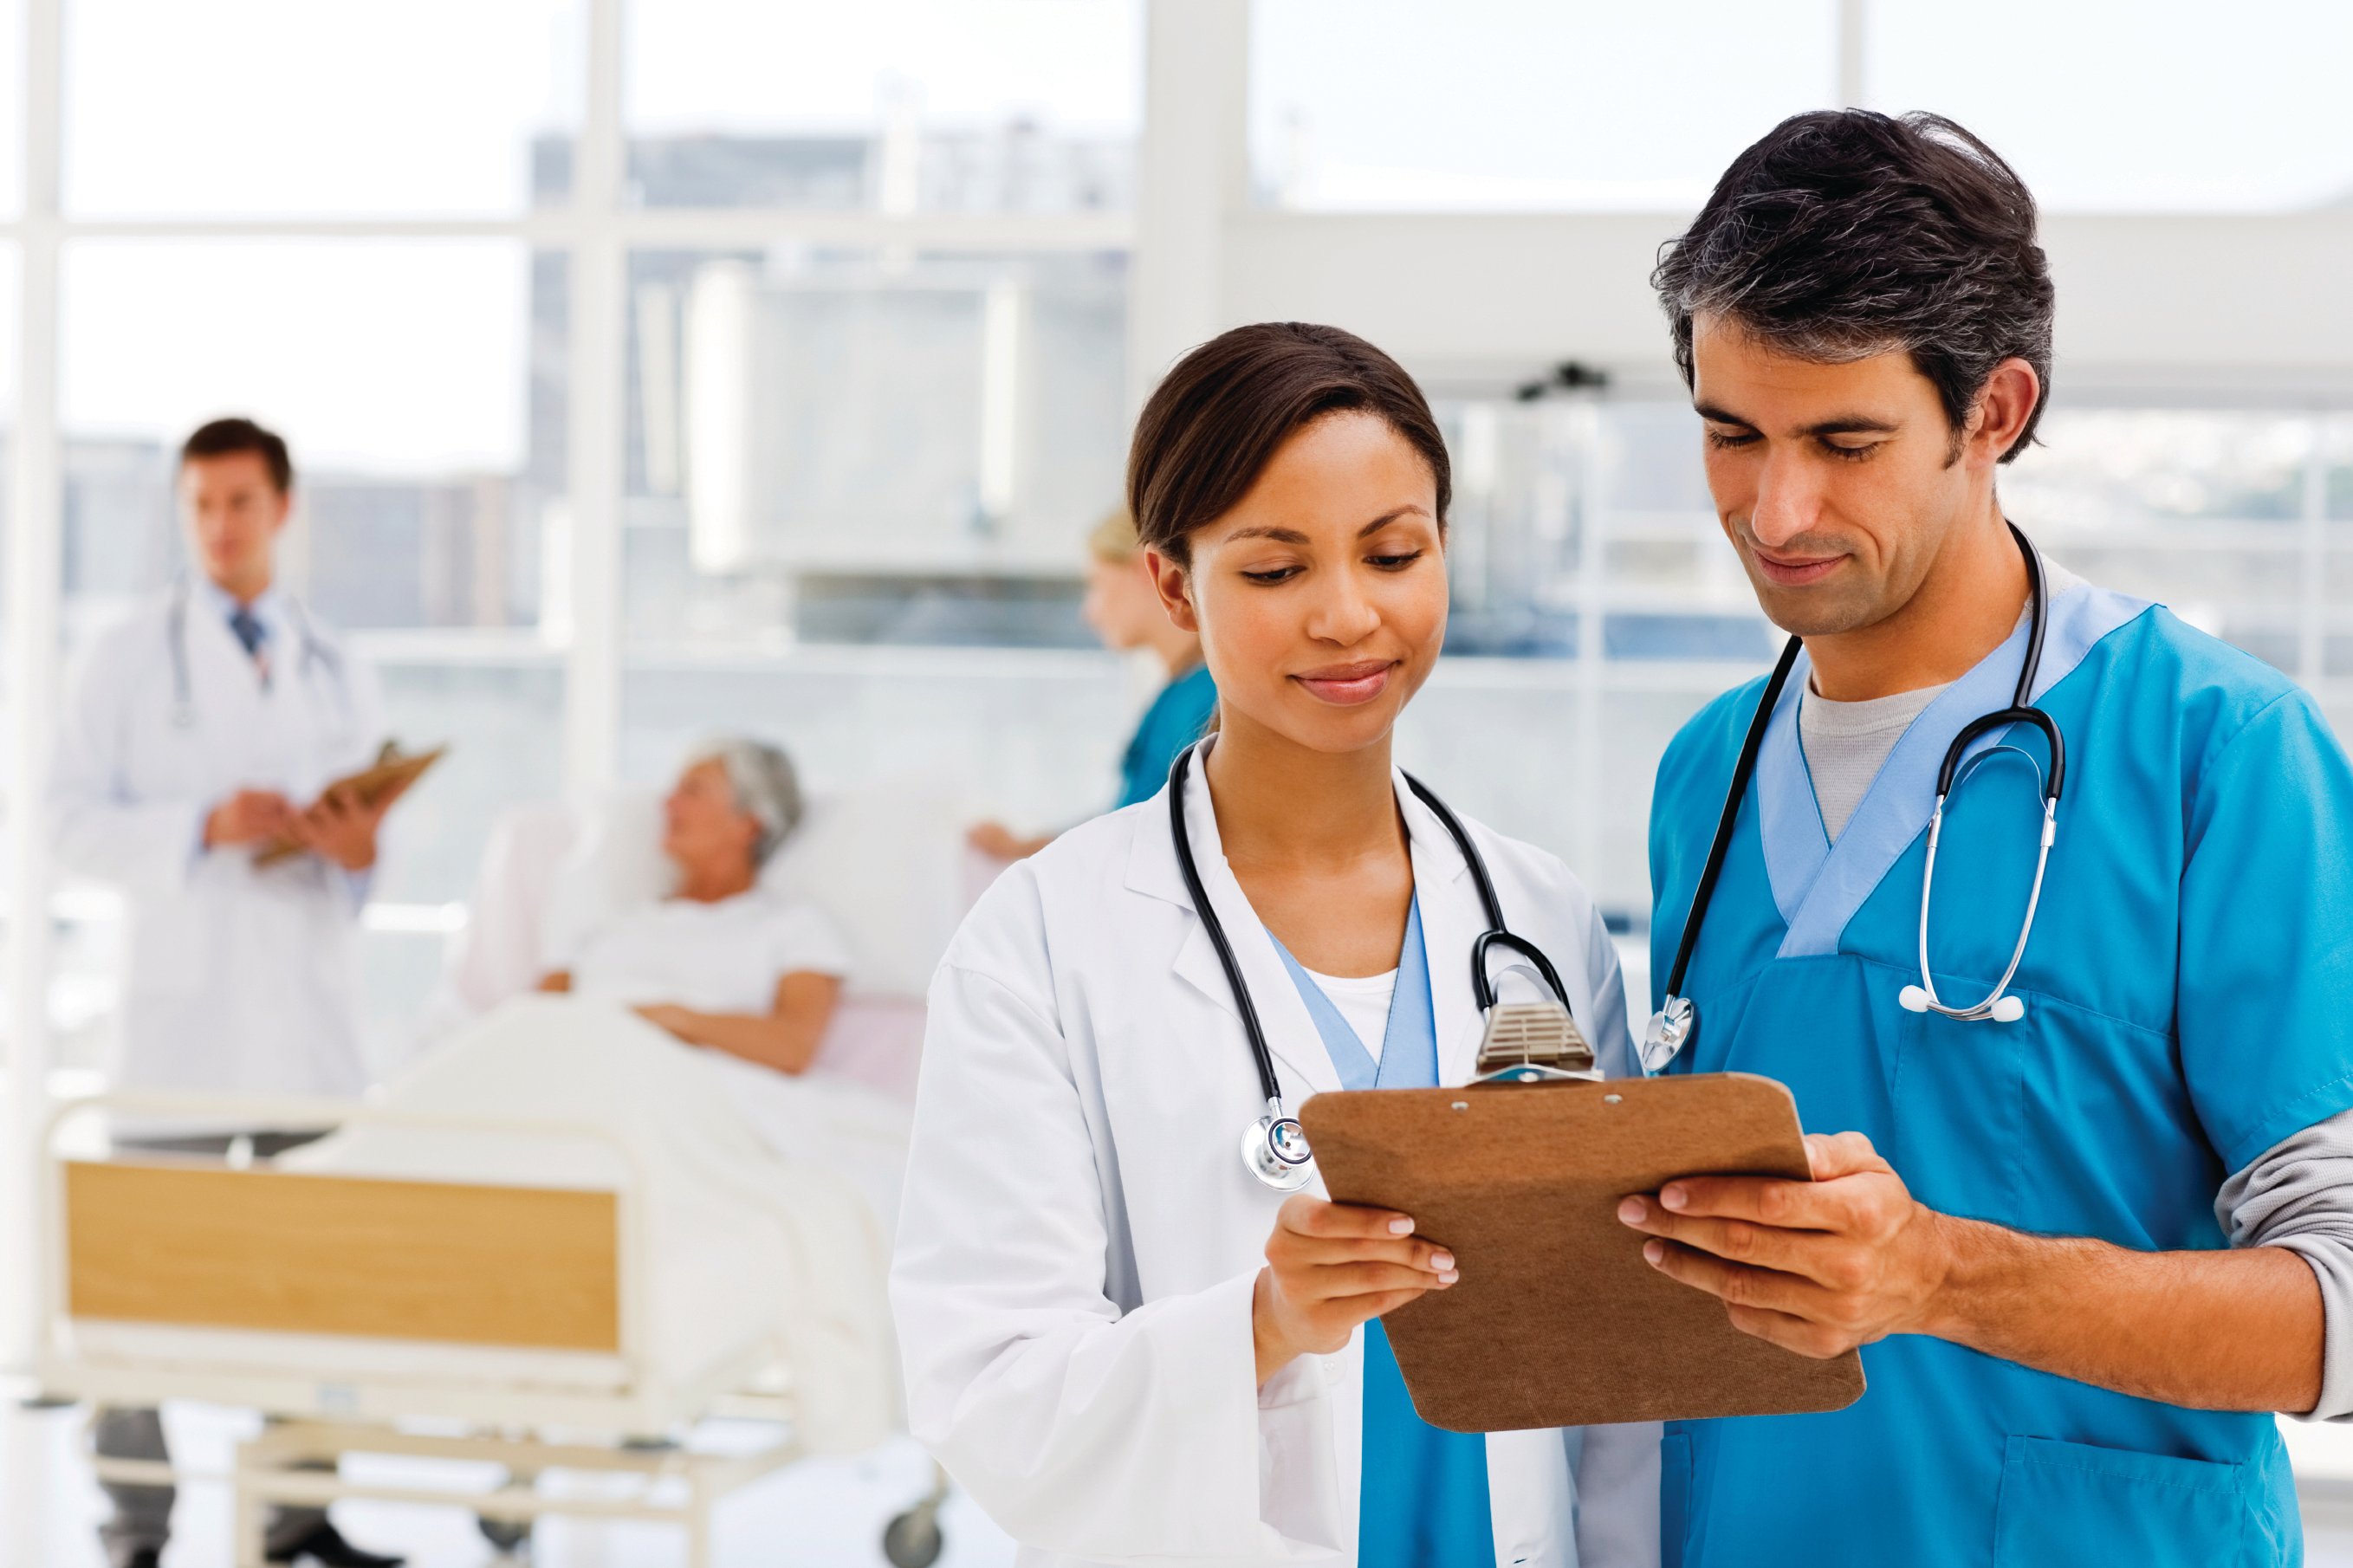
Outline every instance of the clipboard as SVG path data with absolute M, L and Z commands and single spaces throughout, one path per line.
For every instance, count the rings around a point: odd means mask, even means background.
M 363 805 L 373 805 L 387 795 L 401 795 L 446 754 L 449 747 L 443 745 L 420 753 L 401 754 L 394 742 L 386 742 L 375 763 L 331 782 L 321 792 L 321 797 L 342 790 L 355 794 Z M 303 847 L 290 838 L 280 837 L 264 846 L 254 857 L 257 866 L 272 867 L 305 853 Z
M 1683 1175 L 1719 1173 L 1808 1178 L 1810 1168 L 1793 1100 L 1785 1085 L 1753 1074 L 1728 1074 L 1319 1093 L 1299 1113 L 1333 1200 L 1391 1208 L 1415 1216 L 1418 1232 L 1455 1254 L 1461 1279 L 1387 1314 L 1382 1321 L 1418 1414 L 1431 1426 L 1460 1432 L 1839 1410 L 1865 1392 L 1859 1355 L 1813 1361 L 1734 1329 L 1719 1300 L 1661 1274 L 1641 1256 L 1645 1237 L 1615 1217 L 1619 1201 Z

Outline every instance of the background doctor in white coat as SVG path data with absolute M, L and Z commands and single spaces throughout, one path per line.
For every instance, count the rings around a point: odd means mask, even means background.
M 1456 1278 L 1456 1261 L 1386 1213 L 1273 1192 L 1245 1169 L 1238 1143 L 1264 1104 L 1235 1002 L 1179 873 L 1166 793 L 1075 829 L 997 879 L 954 941 L 934 982 L 892 1286 L 913 1429 L 1021 1548 L 1025 1565 L 1422 1562 L 1391 1539 L 1359 1539 L 1361 1498 L 1415 1494 L 1425 1475 L 1363 1472 L 1369 1360 L 1361 1324 Z M 1481 1033 L 1466 956 L 1485 922 L 1462 855 L 1391 767 L 1390 729 L 1437 659 L 1446 621 L 1445 449 L 1417 388 L 1386 354 L 1336 329 L 1284 324 L 1236 329 L 1180 361 L 1144 411 L 1130 459 L 1130 500 L 1171 617 L 1198 631 L 1220 694 L 1219 731 L 1194 763 L 1184 805 L 1198 874 L 1235 947 L 1292 1108 L 1341 1076 L 1281 951 L 1343 993 L 1402 964 L 1409 909 L 1423 924 L 1439 1081 L 1467 1080 Z M 1657 1562 L 1657 1427 L 1491 1434 L 1461 1560 L 1553 1568 Z M 1581 888 L 1554 857 L 1471 825 L 1513 929 L 1551 954 L 1607 1068 L 1633 1071 L 1620 978 L 1609 939 Z M 1528 972 L 1498 969 L 1506 997 L 1541 995 Z M 1399 1047 L 1374 1017 L 1366 1047 Z
M 376 756 L 384 727 L 373 673 L 276 581 L 276 552 L 292 507 L 292 469 L 283 440 L 247 419 L 223 419 L 198 429 L 182 448 L 177 491 L 195 573 L 96 637 L 69 680 L 51 777 L 58 857 L 67 869 L 116 885 L 127 897 L 132 931 L 110 1074 L 115 1088 L 355 1098 L 367 1084 L 358 1036 L 356 930 L 388 797 L 369 807 L 319 796 L 326 784 Z M 110 1487 L 117 1512 L 102 1532 L 115 1563 L 138 1565 L 161 1552 L 172 1500 L 168 1489 Z M 266 1156 L 304 1139 L 266 1128 L 148 1123 L 116 1129 L 121 1140 L 207 1152 L 243 1134 Z M 325 1563 L 385 1563 L 342 1542 L 317 1510 L 286 1510 L 269 1531 L 273 1555 L 298 1551 Z M 96 1433 L 101 1454 L 162 1458 L 162 1430 L 153 1411 L 104 1411 Z M 294 839 L 305 852 L 265 867 L 256 852 L 280 837 Z

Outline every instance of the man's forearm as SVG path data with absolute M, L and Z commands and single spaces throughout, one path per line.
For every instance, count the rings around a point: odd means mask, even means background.
M 2141 1397 L 2197 1408 L 2302 1413 L 2318 1402 L 2322 1380 L 2324 1321 L 2321 1293 L 2310 1267 L 2294 1252 L 2272 1246 L 2231 1251 L 2139 1252 L 2093 1240 L 2031 1236 L 1987 1223 L 1939 1215 L 1947 1233 L 1947 1273 L 1932 1298 L 1922 1331 L 2001 1359 Z

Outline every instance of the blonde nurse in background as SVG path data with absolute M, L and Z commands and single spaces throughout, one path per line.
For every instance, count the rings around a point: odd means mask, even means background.
M 1166 782 L 1176 755 L 1204 734 L 1216 710 L 1217 690 L 1196 634 L 1170 621 L 1162 607 L 1131 517 L 1123 508 L 1103 519 L 1088 539 L 1091 565 L 1082 613 L 1107 648 L 1119 653 L 1147 649 L 1166 672 L 1166 680 L 1134 730 L 1121 762 L 1121 789 L 1113 810 L 1153 797 Z M 1056 835 L 1023 836 L 996 821 L 976 824 L 966 836 L 973 847 L 997 859 L 1015 860 L 1037 853 Z

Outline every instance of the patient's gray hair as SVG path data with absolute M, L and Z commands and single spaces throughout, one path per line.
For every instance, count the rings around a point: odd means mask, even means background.
M 797 772 L 786 752 L 778 747 L 748 738 L 729 736 L 714 739 L 700 746 L 688 761 L 690 768 L 706 762 L 717 762 L 726 775 L 738 807 L 754 819 L 761 831 L 752 851 L 755 867 L 765 864 L 797 826 L 805 812 Z

